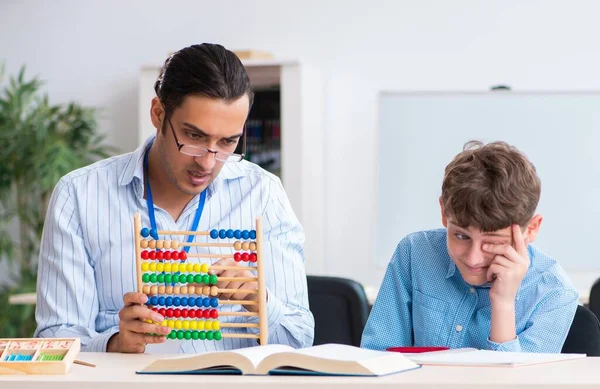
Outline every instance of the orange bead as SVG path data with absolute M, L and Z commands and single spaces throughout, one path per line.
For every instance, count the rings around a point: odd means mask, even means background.
M 249 248 L 249 242 L 243 242 L 242 245 L 242 249 L 244 250 L 248 250 Z
M 154 240 L 150 240 L 148 243 L 148 247 L 152 249 L 155 249 L 156 247 L 156 241 Z
M 165 240 L 164 243 L 164 248 L 166 249 L 170 249 L 171 247 L 171 241 L 169 240 Z
M 156 248 L 159 249 L 163 249 L 164 245 L 164 241 L 162 240 L 157 240 L 156 243 Z
M 188 294 L 188 286 L 183 285 L 185 286 L 181 286 L 180 291 L 181 294 Z
M 234 249 L 237 251 L 241 250 L 242 246 L 242 243 L 240 241 L 236 241 L 235 243 L 234 241 Z
M 146 294 L 146 295 L 150 294 L 150 286 L 148 285 L 144 285 L 142 289 L 142 293 Z
M 210 289 L 210 295 L 213 296 L 217 296 L 219 292 L 217 286 L 212 286 Z
M 144 248 L 148 248 L 148 240 L 141 240 L 140 243 L 140 247 L 146 249 Z
M 165 289 L 166 289 L 164 285 L 160 285 L 158 288 L 159 295 L 160 294 L 165 294 Z
M 177 249 L 179 246 L 179 241 L 175 240 L 174 240 L 172 241 L 171 242 L 171 249 Z
M 173 294 L 177 294 L 176 295 L 180 294 L 180 286 L 174 286 L 173 289 Z
M 253 251 L 255 251 L 257 249 L 257 245 L 256 242 L 250 242 L 249 249 Z
M 208 286 L 204 286 L 202 292 L 202 294 L 208 296 L 210 293 L 210 287 Z
M 152 295 L 156 295 L 158 292 L 158 288 L 155 284 L 154 286 L 151 286 L 150 290 L 150 294 Z
M 173 286 L 169 285 L 167 286 L 166 287 L 165 293 L 171 295 L 169 294 L 173 294 Z
M 189 286 L 188 287 L 188 294 L 195 294 L 196 292 L 196 287 L 192 285 L 191 285 Z

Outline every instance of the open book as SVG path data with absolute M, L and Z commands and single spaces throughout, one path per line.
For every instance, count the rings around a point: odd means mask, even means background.
M 408 356 L 413 362 L 424 365 L 465 366 L 513 367 L 523 366 L 546 363 L 585 358 L 587 354 L 563 354 L 541 353 L 508 352 L 472 349 L 453 349 L 455 350 L 440 351 L 418 354 L 412 354 Z
M 418 368 L 419 366 L 400 353 L 395 353 L 369 350 L 346 345 L 332 344 L 327 344 L 301 349 L 294 349 L 290 346 L 280 345 L 267 345 L 229 351 L 204 353 L 195 355 L 156 360 L 137 373 L 142 374 L 233 374 L 256 375 L 329 375 L 370 376 L 380 376 Z

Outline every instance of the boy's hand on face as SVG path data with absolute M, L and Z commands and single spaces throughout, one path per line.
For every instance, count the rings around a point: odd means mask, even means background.
M 490 291 L 490 299 L 492 304 L 513 305 L 516 297 L 517 292 L 526 273 L 530 264 L 527 248 L 528 243 L 522 234 L 520 227 L 514 223 L 512 226 L 512 237 L 513 245 L 505 244 L 498 245 L 490 244 L 484 244 L 482 247 L 483 251 L 494 254 L 496 254 L 487 272 L 487 280 L 494 283 Z

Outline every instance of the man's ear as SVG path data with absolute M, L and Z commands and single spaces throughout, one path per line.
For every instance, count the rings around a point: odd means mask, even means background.
M 448 221 L 447 222 L 447 217 L 445 213 L 444 205 L 443 204 L 442 198 L 440 195 L 439 199 L 440 209 L 441 211 L 442 223 L 444 227 L 447 227 Z
M 527 226 L 524 233 L 525 241 L 526 245 L 532 243 L 536 238 L 543 220 L 543 215 L 537 214 L 532 217 Z
M 157 130 L 157 135 L 160 130 L 163 126 L 163 122 L 165 115 L 164 106 L 158 98 L 157 96 L 152 99 L 150 111 L 151 121 L 153 125 Z

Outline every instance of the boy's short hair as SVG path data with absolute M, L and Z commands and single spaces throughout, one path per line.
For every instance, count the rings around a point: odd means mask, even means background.
M 446 168 L 442 188 L 442 202 L 446 216 L 455 224 L 464 228 L 473 227 L 485 232 L 501 230 L 515 223 L 522 227 L 526 226 L 535 213 L 541 193 L 541 182 L 532 163 L 516 148 L 504 142 L 493 142 L 485 145 L 478 141 L 472 141 L 465 144 L 463 149 Z

